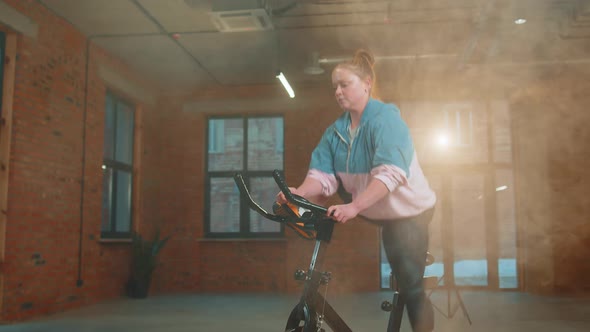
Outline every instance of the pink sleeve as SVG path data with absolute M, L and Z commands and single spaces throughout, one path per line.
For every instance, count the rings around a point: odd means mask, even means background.
M 376 167 L 371 170 L 371 176 L 383 182 L 387 187 L 390 192 L 393 192 L 399 185 L 403 185 L 407 184 L 407 180 L 405 172 L 400 168 L 396 166 L 392 165 L 381 165 Z
M 337 191 L 338 187 L 338 182 L 335 175 L 322 172 L 316 169 L 312 169 L 308 171 L 307 176 L 311 178 L 315 179 L 319 181 L 322 187 L 322 195 L 328 197 L 333 195 Z

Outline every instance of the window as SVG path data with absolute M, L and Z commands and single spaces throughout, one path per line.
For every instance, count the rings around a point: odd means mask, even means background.
M 129 237 L 131 232 L 132 208 L 133 168 L 134 124 L 134 107 L 109 92 L 106 96 L 105 105 L 104 149 L 103 160 L 103 193 L 101 234 L 102 238 L 122 238 Z
M 473 116 L 471 108 L 470 110 L 471 105 L 467 104 L 452 104 L 444 110 L 446 126 L 453 135 L 453 145 L 461 147 L 467 147 L 472 145 L 473 139 Z
M 208 153 L 224 153 L 224 119 L 214 119 L 209 122 L 208 145 Z
M 241 203 L 240 195 L 232 176 L 237 172 L 241 172 L 254 200 L 258 202 L 266 211 L 271 211 L 278 188 L 272 176 L 273 169 L 283 170 L 283 118 L 279 116 L 259 116 L 257 117 L 212 117 L 208 119 L 207 133 L 208 143 L 207 168 L 205 229 L 207 236 L 216 237 L 273 237 L 281 235 L 283 230 L 280 224 L 270 221 L 253 211 L 245 204 Z
M 425 102 L 412 102 L 403 104 L 401 109 L 411 115 L 410 129 L 414 134 L 416 149 L 430 185 L 437 195 L 435 214 L 429 228 L 429 251 L 435 256 L 435 262 L 426 268 L 425 275 L 445 277 L 440 283 L 446 287 L 502 289 L 520 289 L 519 261 L 518 234 L 512 159 L 513 155 L 510 109 L 509 101 L 498 99 L 489 101 Z M 391 270 L 386 258 L 382 256 L 382 287 L 388 287 Z M 446 136 L 448 144 L 442 144 L 436 139 L 441 136 Z

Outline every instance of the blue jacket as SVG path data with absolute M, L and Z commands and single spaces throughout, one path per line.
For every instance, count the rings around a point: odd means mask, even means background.
M 333 195 L 338 186 L 337 177 L 341 180 L 345 190 L 352 194 L 353 199 L 366 188 L 373 177 L 380 180 L 389 188 L 390 194 L 360 214 L 375 219 L 393 219 L 414 216 L 434 206 L 436 198 L 420 168 L 409 130 L 402 118 L 399 110 L 394 104 L 387 104 L 374 99 L 370 99 L 362 114 L 356 135 L 352 141 L 349 134 L 350 114 L 346 111 L 325 131 L 318 145 L 313 151 L 308 175 L 322 182 L 323 194 L 327 196 Z

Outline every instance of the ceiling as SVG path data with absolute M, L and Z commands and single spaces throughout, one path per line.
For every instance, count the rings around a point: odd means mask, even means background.
M 590 62 L 590 1 L 584 0 L 351 0 L 53 0 L 36 0 L 54 13 L 72 24 L 95 43 L 121 59 L 159 85 L 165 91 L 193 91 L 199 88 L 267 84 L 279 84 L 275 76 L 280 69 L 294 85 L 317 81 L 325 82 L 334 63 L 351 56 L 358 47 L 370 48 L 377 60 L 392 68 L 412 65 L 417 67 L 442 66 L 456 70 L 469 66 L 514 66 L 560 62 Z M 514 24 L 517 18 L 527 19 L 526 24 Z M 253 22 L 243 13 L 258 15 Z M 245 10 L 238 16 L 230 16 L 234 10 Z M 324 73 L 309 74 L 313 72 L 324 68 Z

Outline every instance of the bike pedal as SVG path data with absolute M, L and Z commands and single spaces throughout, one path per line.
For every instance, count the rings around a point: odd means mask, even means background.
M 384 301 L 383 303 L 382 301 L 381 308 L 382 310 L 387 312 L 391 312 L 393 309 L 393 304 L 388 301 Z
M 294 279 L 297 280 L 302 281 L 307 279 L 307 273 L 305 271 L 301 270 L 297 270 L 294 275 Z

